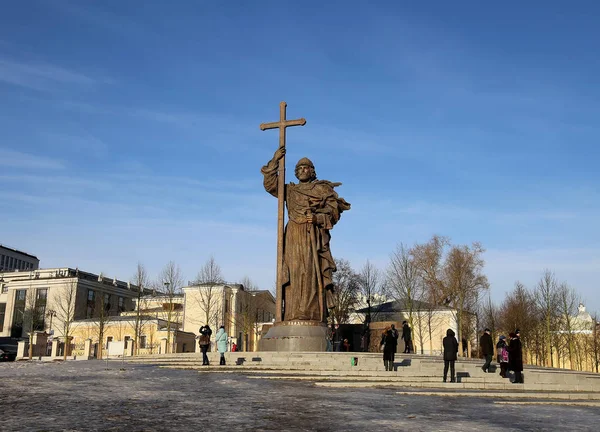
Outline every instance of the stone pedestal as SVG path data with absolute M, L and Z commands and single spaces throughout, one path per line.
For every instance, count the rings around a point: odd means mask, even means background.
M 28 345 L 29 345 L 28 341 L 24 340 L 20 340 L 19 342 L 18 340 L 17 355 L 17 359 L 21 359 L 26 357 L 27 354 L 28 356 Z
M 85 360 L 89 360 L 91 356 L 92 344 L 92 340 L 90 339 L 86 339 L 84 342 L 84 353 L 82 357 L 78 357 L 77 359 Z
M 54 358 L 58 356 L 58 350 L 60 343 L 58 339 L 56 337 L 53 339 L 51 353 L 51 357 Z
M 44 332 L 37 331 L 33 333 L 32 342 L 33 357 L 39 357 L 44 356 L 47 348 L 48 334 Z
M 58 337 L 53 338 L 57 343 L 56 342 L 57 350 L 62 343 L 62 352 L 60 356 L 60 357 L 64 357 L 65 351 L 67 356 L 67 357 L 71 355 L 71 345 L 73 338 L 72 336 L 64 337 L 66 336 L 62 336 Z M 51 356 L 55 357 L 58 352 L 59 351 L 54 351 L 54 342 L 53 344 L 53 355 Z
M 130 357 L 134 355 L 135 343 L 133 340 L 129 340 L 125 348 L 124 355 L 125 356 L 130 356 Z
M 316 321 L 298 321 L 284 321 L 275 323 L 261 339 L 259 342 L 259 351 L 303 352 L 324 352 L 327 348 L 327 324 Z

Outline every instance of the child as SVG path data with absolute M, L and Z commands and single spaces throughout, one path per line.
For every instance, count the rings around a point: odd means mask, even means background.
M 506 337 L 503 335 L 501 335 L 498 342 L 496 346 L 497 352 L 498 361 L 500 364 L 500 370 L 501 368 L 500 375 L 501 377 L 506 378 L 509 356 L 508 358 L 508 353 L 506 341 Z

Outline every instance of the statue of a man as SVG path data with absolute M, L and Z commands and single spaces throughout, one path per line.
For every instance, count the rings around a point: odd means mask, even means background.
M 296 165 L 295 174 L 300 184 L 290 183 L 286 185 L 285 198 L 288 211 L 288 222 L 285 230 L 284 241 L 282 287 L 284 309 L 283 320 L 307 320 L 324 321 L 326 316 L 325 305 L 331 306 L 330 298 L 333 287 L 332 273 L 337 269 L 329 248 L 330 236 L 329 231 L 338 221 L 342 212 L 350 209 L 350 204 L 338 196 L 334 188 L 342 184 L 317 179 L 313 163 L 308 158 L 302 158 Z M 279 148 L 267 165 L 261 169 L 264 179 L 264 189 L 276 198 L 278 191 L 278 162 L 285 154 L 285 148 Z M 319 298 L 320 286 L 324 291 L 321 295 L 327 299 Z

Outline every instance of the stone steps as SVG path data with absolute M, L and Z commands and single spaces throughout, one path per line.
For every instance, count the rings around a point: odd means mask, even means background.
M 192 369 L 201 371 L 238 372 L 267 375 L 279 375 L 281 379 L 292 379 L 300 377 L 320 377 L 320 381 L 335 384 L 342 384 L 344 377 L 353 377 L 343 384 L 367 387 L 384 383 L 389 384 L 420 387 L 427 383 L 443 385 L 441 381 L 444 363 L 440 358 L 408 354 L 396 355 L 395 371 L 385 372 L 381 353 L 319 352 L 315 353 L 259 352 L 229 352 L 225 354 L 227 366 L 217 367 L 220 355 L 216 352 L 209 352 L 208 356 L 212 366 L 202 366 L 202 357 L 200 353 L 153 355 L 125 358 L 129 364 L 152 364 L 180 369 Z M 526 368 L 524 372 L 526 389 L 542 391 L 600 391 L 600 375 L 556 369 Z M 455 365 L 458 383 L 452 385 L 476 389 L 506 389 L 517 390 L 523 385 L 510 383 L 509 379 L 504 379 L 497 373 L 484 373 L 481 369 L 482 361 L 459 359 Z M 352 364 L 354 359 L 358 359 L 357 365 Z M 328 381 L 322 377 L 334 377 Z

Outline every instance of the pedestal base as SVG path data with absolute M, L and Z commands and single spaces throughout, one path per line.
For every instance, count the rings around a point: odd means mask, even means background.
M 327 327 L 325 323 L 310 321 L 284 321 L 275 324 L 270 328 L 265 336 L 263 336 L 259 342 L 259 351 L 303 352 L 323 352 L 327 350 Z

